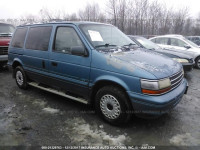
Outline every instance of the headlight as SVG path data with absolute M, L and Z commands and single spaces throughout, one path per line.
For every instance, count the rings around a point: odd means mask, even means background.
M 180 63 L 188 63 L 190 62 L 186 59 L 176 58 L 174 58 L 172 59 Z
M 171 82 L 169 78 L 165 78 L 167 79 L 157 80 L 151 80 L 141 79 L 141 83 L 142 93 L 146 94 L 155 95 L 159 95 L 164 93 L 170 90 L 171 88 Z

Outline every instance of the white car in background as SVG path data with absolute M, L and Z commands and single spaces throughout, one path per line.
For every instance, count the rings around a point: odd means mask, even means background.
M 193 57 L 193 58 L 195 61 L 195 65 L 199 70 L 200 68 L 200 48 L 194 43 L 187 39 L 181 35 L 165 35 L 163 36 L 159 36 L 148 39 L 155 43 L 162 47 L 162 48 L 166 48 L 166 49 L 183 53 Z

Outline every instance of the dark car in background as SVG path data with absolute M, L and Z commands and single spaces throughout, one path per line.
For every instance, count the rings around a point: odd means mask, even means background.
M 143 37 L 137 36 L 133 36 L 129 35 L 129 39 L 130 38 L 141 47 L 144 48 L 155 51 L 159 53 L 163 54 L 179 62 L 183 65 L 184 71 L 190 71 L 192 70 L 194 65 L 194 61 L 192 57 L 182 53 L 171 51 L 169 50 L 171 49 L 164 49 L 157 45 L 151 41 Z
M 12 35 L 12 34 L 14 31 L 15 27 L 13 25 L 4 23 L 0 23 L 0 68 L 4 67 L 7 63 L 8 59 L 8 48 Z
M 193 42 L 199 46 L 200 46 L 200 36 L 186 36 L 187 39 Z

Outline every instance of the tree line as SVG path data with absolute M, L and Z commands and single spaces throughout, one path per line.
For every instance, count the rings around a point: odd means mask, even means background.
M 89 21 L 107 23 L 112 24 L 116 26 L 125 33 L 131 35 L 153 35 L 174 34 L 189 35 L 187 36 L 196 35 L 200 35 L 200 12 L 198 18 L 193 18 L 189 15 L 190 13 L 189 8 L 185 7 L 178 9 L 173 8 L 169 8 L 163 3 L 157 1 L 159 0 L 107 0 L 104 10 L 100 9 L 98 3 L 88 4 L 83 8 L 77 11 L 76 13 L 68 14 L 63 11 L 57 10 L 59 11 L 53 11 L 46 8 L 42 8 L 37 16 L 31 15 L 27 15 L 22 17 L 17 21 L 11 21 L 9 22 L 15 25 L 39 22 L 66 21 Z

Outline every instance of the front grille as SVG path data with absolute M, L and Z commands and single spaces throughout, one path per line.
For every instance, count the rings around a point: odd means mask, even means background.
M 181 69 L 181 71 L 175 74 L 170 77 L 171 85 L 171 89 L 173 89 L 180 85 L 181 81 L 182 82 L 184 75 L 184 73 Z
M 8 47 L 0 47 L 0 55 L 7 55 L 8 53 Z

